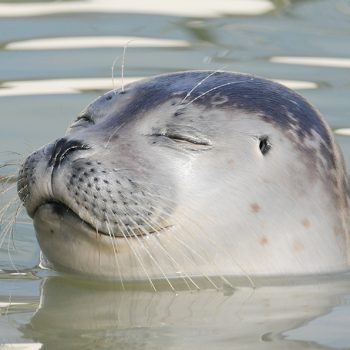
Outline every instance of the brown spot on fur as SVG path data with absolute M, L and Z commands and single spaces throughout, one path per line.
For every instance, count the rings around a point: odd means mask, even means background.
M 302 220 L 302 224 L 306 229 L 307 227 L 307 229 L 311 227 L 311 222 L 306 218 Z
M 257 203 L 253 203 L 249 206 L 251 207 L 251 211 L 254 213 L 256 213 L 260 212 L 261 208 Z
M 263 236 L 259 241 L 260 245 L 265 246 L 269 244 L 269 240 L 268 239 L 266 236 Z
M 228 161 L 228 165 L 231 167 L 234 167 L 235 163 L 233 159 L 229 159 Z
M 304 245 L 297 241 L 295 241 L 293 245 L 293 250 L 296 252 L 300 252 L 304 250 Z

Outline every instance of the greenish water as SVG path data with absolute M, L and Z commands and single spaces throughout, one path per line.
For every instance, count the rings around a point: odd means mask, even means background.
M 295 88 L 317 106 L 335 131 L 349 169 L 350 159 L 350 120 L 349 107 L 350 85 L 350 1 L 342 0 L 210 1 L 144 2 L 135 0 L 124 3 L 112 0 L 90 1 L 9 1 L 0 1 L 0 164 L 9 161 L 19 162 L 26 154 L 63 134 L 67 126 L 83 107 L 104 91 L 121 84 L 120 71 L 123 47 L 129 42 L 125 60 L 125 81 L 165 72 L 193 69 L 222 69 L 251 73 L 282 81 Z M 147 285 L 139 284 L 122 291 L 116 286 L 80 281 L 38 268 L 39 250 L 32 225 L 23 212 L 15 228 L 12 241 L 4 241 L 0 250 L 0 349 L 285 349 L 350 349 L 350 279 L 348 274 L 299 280 L 257 281 L 257 288 L 253 289 L 243 281 L 233 281 L 236 289 L 225 287 L 219 291 L 210 290 L 205 284 L 200 291 L 187 291 L 180 285 L 176 294 L 160 284 L 158 292 L 151 291 Z M 6 174 L 15 171 L 15 166 L 0 168 L 0 190 Z M 15 192 L 0 197 L 0 208 L 7 204 Z M 111 78 L 111 64 L 117 57 L 114 83 Z

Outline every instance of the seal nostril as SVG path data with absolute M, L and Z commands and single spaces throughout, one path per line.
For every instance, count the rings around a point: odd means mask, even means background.
M 55 168 L 59 166 L 66 157 L 70 154 L 76 151 L 89 149 L 91 148 L 87 145 L 77 140 L 67 140 L 66 138 L 62 138 L 58 140 L 57 140 L 54 145 L 52 151 L 51 156 L 49 160 L 48 165 Z

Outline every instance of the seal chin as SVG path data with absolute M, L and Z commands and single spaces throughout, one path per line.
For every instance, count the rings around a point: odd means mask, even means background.
M 63 204 L 54 202 L 46 202 L 39 206 L 35 212 L 33 220 L 38 241 L 44 257 L 44 266 L 52 268 L 58 271 L 79 274 L 96 279 L 114 280 L 143 280 L 144 276 L 138 267 L 138 260 L 130 251 L 135 251 L 140 244 L 145 245 L 146 249 L 151 249 L 151 247 L 159 247 L 154 242 L 159 239 L 157 234 L 139 237 L 114 237 L 100 234 L 90 225 L 85 222 L 71 210 Z M 162 236 L 167 237 L 168 227 L 161 230 Z M 157 271 L 150 267 L 149 273 L 156 275 Z
M 93 226 L 82 218 L 68 206 L 61 202 L 52 200 L 39 205 L 32 215 L 35 227 L 40 231 L 50 231 L 51 233 L 55 233 L 55 226 L 58 221 L 60 224 L 60 230 L 65 226 L 73 233 L 78 230 L 81 230 L 95 237 L 99 235 L 118 238 L 125 238 L 131 236 L 118 232 L 105 232 L 97 227 Z M 146 231 L 135 228 L 137 229 L 133 229 L 133 233 L 131 237 L 136 236 L 143 236 L 156 232 L 151 230 Z M 158 233 L 163 229 L 158 229 L 157 232 Z M 164 227 L 165 230 L 168 227 Z
M 100 234 L 105 234 L 97 231 L 93 226 L 83 220 L 73 211 L 65 205 L 59 202 L 50 201 L 42 204 L 37 208 L 34 214 L 33 218 L 36 229 L 41 233 L 54 234 L 65 229 L 65 230 L 70 231 L 81 231 L 86 233 L 90 235 L 99 233 Z
M 33 220 L 36 233 L 40 247 L 45 258 L 50 262 L 49 266 L 59 271 L 71 273 L 81 273 L 87 276 L 92 276 L 95 278 L 102 277 L 114 279 L 115 269 L 113 262 L 115 255 L 111 242 L 111 238 L 104 235 L 97 234 L 97 231 L 91 226 L 85 222 L 71 210 L 63 204 L 52 202 L 46 202 L 39 206 L 36 211 Z M 102 273 L 104 268 L 107 274 Z M 123 241 L 125 239 L 114 238 Z M 104 257 L 101 260 L 100 253 Z

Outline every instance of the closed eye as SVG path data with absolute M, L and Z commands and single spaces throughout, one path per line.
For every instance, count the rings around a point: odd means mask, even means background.
M 188 143 L 196 145 L 211 146 L 212 144 L 210 140 L 202 138 L 203 137 L 198 137 L 194 135 L 182 134 L 174 132 L 166 132 L 162 133 L 155 133 L 151 136 L 160 136 L 167 137 L 167 138 L 179 143 Z
M 211 142 L 209 140 L 201 138 L 191 135 L 187 135 L 176 133 L 169 133 L 165 135 L 163 136 L 165 136 L 172 140 L 176 141 L 177 142 L 186 142 L 191 143 L 197 145 L 210 146 L 211 144 Z

